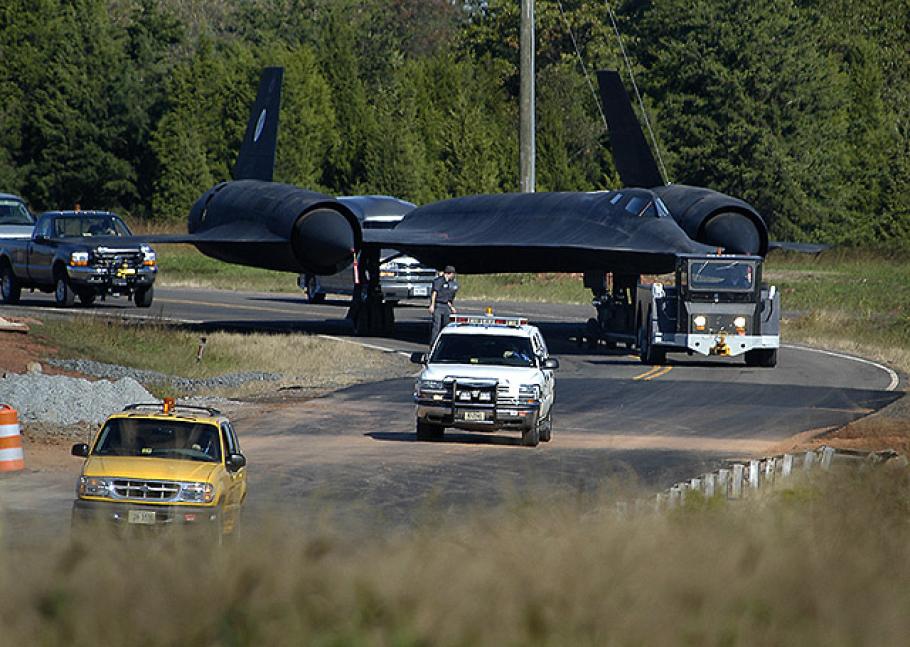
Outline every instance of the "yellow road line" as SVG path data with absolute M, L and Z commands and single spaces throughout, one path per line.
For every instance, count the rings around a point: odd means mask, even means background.
M 655 366 L 646 372 L 634 377 L 633 380 L 649 381 L 667 374 L 672 370 L 673 366 Z

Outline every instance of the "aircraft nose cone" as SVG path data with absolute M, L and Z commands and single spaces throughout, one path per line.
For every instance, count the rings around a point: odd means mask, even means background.
M 732 212 L 723 212 L 712 217 L 704 226 L 703 233 L 700 238 L 705 244 L 716 247 L 723 247 L 726 253 L 750 255 L 760 255 L 762 250 L 762 243 L 760 234 L 754 223 L 746 216 L 740 213 Z
M 319 208 L 302 215 L 295 223 L 293 237 L 293 249 L 298 260 L 305 269 L 316 274 L 331 274 L 341 270 L 351 262 L 355 245 L 355 238 L 351 223 L 342 213 L 333 209 Z

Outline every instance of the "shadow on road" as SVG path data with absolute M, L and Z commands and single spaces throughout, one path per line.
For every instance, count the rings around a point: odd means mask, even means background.
M 415 433 L 408 432 L 370 432 L 363 435 L 375 440 L 396 442 L 425 443 L 429 445 L 450 443 L 495 446 L 521 446 L 521 439 L 517 437 L 488 434 L 480 432 L 473 434 L 447 431 L 442 439 L 437 441 L 417 441 Z

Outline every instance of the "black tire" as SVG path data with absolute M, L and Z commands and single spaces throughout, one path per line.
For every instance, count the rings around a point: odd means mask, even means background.
M 537 421 L 528 429 L 522 431 L 521 444 L 527 447 L 537 447 L 541 439 L 540 436 L 540 426 Z
M 10 266 L 4 263 L 0 270 L 0 302 L 6 304 L 13 305 L 19 302 L 21 295 L 21 288 Z
M 777 363 L 777 359 L 778 349 L 757 349 L 745 352 L 745 357 L 746 365 L 752 367 L 764 367 L 768 368 L 775 367 Z
M 416 436 L 418 441 L 438 441 L 443 439 L 444 435 L 444 427 L 430 423 L 425 422 L 418 420 L 416 423 Z
M 147 308 L 151 306 L 154 298 L 154 289 L 152 285 L 147 288 L 140 288 L 135 291 L 133 297 L 135 305 L 140 308 Z
M 305 294 L 307 302 L 313 304 L 320 304 L 325 302 L 326 294 L 318 290 L 316 286 L 316 278 L 313 276 L 308 276 L 306 280 L 305 290 Z
M 95 291 L 88 289 L 83 289 L 78 292 L 78 297 L 82 306 L 91 306 L 95 302 L 97 295 Z
M 64 270 L 58 270 L 55 280 L 55 301 L 58 307 L 70 307 L 74 304 L 76 295 L 71 286 Z
M 650 313 L 639 329 L 638 342 L 639 350 L 639 356 L 641 363 L 648 365 L 660 365 L 665 363 L 666 359 L 666 351 L 660 348 L 653 346 L 650 342 L 650 336 L 647 330 L 647 325 L 645 322 L 650 321 Z
M 540 442 L 550 442 L 552 434 L 552 412 L 551 410 L 546 418 L 539 423 L 539 438 Z

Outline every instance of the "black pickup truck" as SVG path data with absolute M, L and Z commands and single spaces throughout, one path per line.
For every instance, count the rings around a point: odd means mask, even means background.
M 157 271 L 156 253 L 150 246 L 131 244 L 117 245 L 116 238 L 132 235 L 125 223 L 113 213 L 96 211 L 51 211 L 39 215 L 30 238 L 0 238 L 0 302 L 13 305 L 19 301 L 22 288 L 54 293 L 57 305 L 63 307 L 72 306 L 77 296 L 83 305 L 91 305 L 97 297 L 113 295 L 131 297 L 137 306 L 143 308 L 151 306 L 153 298 L 153 286 Z

